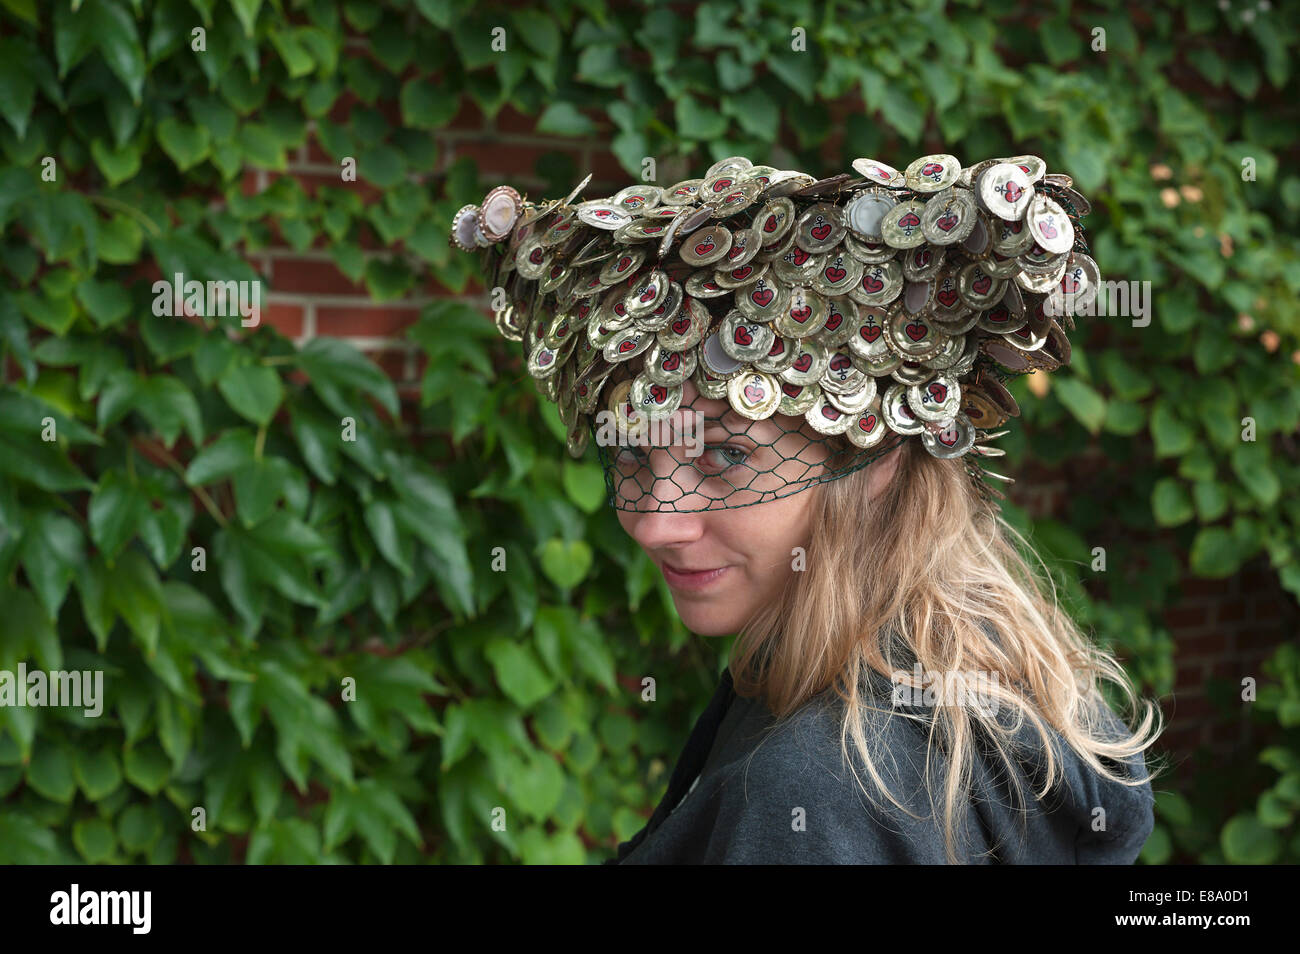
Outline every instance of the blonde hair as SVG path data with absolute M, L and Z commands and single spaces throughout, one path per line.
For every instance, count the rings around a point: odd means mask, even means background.
M 1091 643 L 1059 607 L 1052 578 L 1027 541 L 978 495 L 959 460 L 937 460 L 915 439 L 901 444 L 897 472 L 875 499 L 868 501 L 868 481 L 882 461 L 811 489 L 811 532 L 804 571 L 792 573 L 783 590 L 747 622 L 733 645 L 729 664 L 738 694 L 761 697 L 780 720 L 829 687 L 846 703 L 840 749 L 865 795 L 876 803 L 849 756 L 849 738 L 877 788 L 894 804 L 916 819 L 889 791 L 879 773 L 863 726 L 880 695 L 863 685 L 919 666 L 922 672 L 986 674 L 980 693 L 1015 718 L 1005 725 L 974 701 L 934 707 L 929 726 L 925 779 L 932 812 L 931 755 L 936 745 L 949 761 L 944 786 L 943 830 L 949 863 L 960 861 L 955 830 L 970 793 L 974 748 L 986 738 L 1015 780 L 1011 739 L 1029 721 L 1046 751 L 1046 782 L 1035 798 L 1043 799 L 1064 775 L 1052 729 L 1094 770 L 1123 784 L 1140 785 L 1148 780 L 1108 768 L 1099 759 L 1126 759 L 1150 747 L 1164 728 L 1159 706 L 1146 699 L 1138 728 L 1122 739 L 1105 730 L 1106 706 L 1099 684 L 1110 681 L 1133 710 L 1139 701 L 1115 655 Z M 1041 573 L 1018 552 L 1013 539 L 1041 566 Z M 917 718 L 891 707 L 890 718 Z

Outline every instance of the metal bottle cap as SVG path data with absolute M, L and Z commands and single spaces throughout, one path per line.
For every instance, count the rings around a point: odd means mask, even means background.
M 696 203 L 699 191 L 704 182 L 702 178 L 685 180 L 665 189 L 661 198 L 662 204 L 669 206 L 678 206 Z
M 784 381 L 780 383 L 781 399 L 778 409 L 778 413 L 793 417 L 804 415 L 813 405 L 822 393 L 818 385 L 798 385 Z
M 677 315 L 672 318 L 666 326 L 657 332 L 657 341 L 664 348 L 670 351 L 687 351 L 694 348 L 706 336 L 712 317 L 706 305 L 694 298 L 687 296 L 684 300 L 682 306 Z
M 772 416 L 777 411 L 781 398 L 777 378 L 759 370 L 749 370 L 731 377 L 727 383 L 729 403 L 740 415 L 753 420 L 761 420 Z
M 706 338 L 699 349 L 699 367 L 713 375 L 715 378 L 726 379 L 745 366 L 745 362 L 734 359 L 723 346 L 719 331 L 715 331 Z
M 770 267 L 770 263 L 762 263 L 753 262 L 733 268 L 721 268 L 714 272 L 714 279 L 717 285 L 725 289 L 736 290 L 753 284 L 766 275 Z
M 827 348 L 834 348 L 850 340 L 856 334 L 859 317 L 859 307 L 851 298 L 842 297 L 828 299 L 827 318 L 818 338 Z
M 670 281 L 667 294 L 661 303 L 647 315 L 638 316 L 633 319 L 633 323 L 638 329 L 657 332 L 667 326 L 677 315 L 681 309 L 684 298 L 684 292 L 681 285 L 675 281 Z
M 770 245 L 782 238 L 791 230 L 795 219 L 795 210 L 792 199 L 787 198 L 775 198 L 768 201 L 755 218 L 754 227 L 758 232 L 764 245 Z
M 845 433 L 853 423 L 855 415 L 845 413 L 829 402 L 827 395 L 823 392 L 816 399 L 813 404 L 805 413 L 805 418 L 813 429 L 819 433 L 826 435 L 836 435 Z
M 881 223 L 882 237 L 887 245 L 896 249 L 912 248 L 923 243 L 925 239 L 921 226 L 925 203 L 918 200 L 911 200 L 898 204 L 885 215 Z
M 834 352 L 829 356 L 826 369 L 818 382 L 824 390 L 842 393 L 850 393 L 862 387 L 868 375 L 854 364 L 850 350 L 845 347 Z
M 761 249 L 761 240 L 757 232 L 752 228 L 742 228 L 731 233 L 731 246 L 724 257 L 725 266 L 732 269 L 740 267 L 753 261 Z
M 776 277 L 789 284 L 810 285 L 821 268 L 822 254 L 806 251 L 795 242 L 791 244 L 782 256 L 773 260 L 772 265 Z
M 911 436 L 922 433 L 925 429 L 923 423 L 912 411 L 906 399 L 906 387 L 900 384 L 892 384 L 885 391 L 881 399 L 881 411 L 886 423 L 890 429 L 897 433 Z
M 850 231 L 844 238 L 844 246 L 855 259 L 866 264 L 877 264 L 894 258 L 899 254 L 897 249 L 883 242 L 870 242 L 859 239 Z
M 837 205 L 822 202 L 812 206 L 800 216 L 795 225 L 796 233 L 795 244 L 806 251 L 814 253 L 823 252 L 835 247 L 842 239 L 846 229 L 843 212 Z
M 789 291 L 766 276 L 745 288 L 742 293 L 735 296 L 736 307 L 751 320 L 759 322 L 771 322 L 788 307 Z
M 859 414 L 868 408 L 877 396 L 877 384 L 873 377 L 864 375 L 862 383 L 858 387 L 851 391 L 838 392 L 831 389 L 823 389 L 831 404 L 846 414 Z
M 499 242 L 508 236 L 519 218 L 523 207 L 522 199 L 515 189 L 507 185 L 500 185 L 491 190 L 484 199 L 482 204 L 476 215 L 476 224 L 484 236 L 492 243 Z
M 730 289 L 718 284 L 714 271 L 704 269 L 694 273 L 689 277 L 684 286 L 687 294 L 700 299 L 709 299 L 721 297 L 730 293 Z
M 862 176 L 878 185 L 891 188 L 902 188 L 905 184 L 905 176 L 893 167 L 873 159 L 859 158 L 852 161 L 852 168 Z
M 863 265 L 853 257 L 842 246 L 831 250 L 824 254 L 820 269 L 814 277 L 814 288 L 824 296 L 839 296 L 847 294 L 851 289 L 858 285 L 862 277 Z
M 773 344 L 774 331 L 769 325 L 751 322 L 740 310 L 733 310 L 724 319 L 720 327 L 718 340 L 722 348 L 731 358 L 741 363 L 751 363 L 765 356 Z
M 644 184 L 629 186 L 621 190 L 610 199 L 611 203 L 622 207 L 629 212 L 643 214 L 656 206 L 660 202 L 663 190 L 657 186 Z
M 935 193 L 947 188 L 955 183 L 961 172 L 961 164 L 957 158 L 949 154 L 934 154 L 915 159 L 905 170 L 904 178 L 906 186 L 914 192 L 921 193 Z
M 614 337 L 605 344 L 602 353 L 606 361 L 613 363 L 628 361 L 646 351 L 655 340 L 654 334 L 630 328 L 616 333 Z
M 787 308 L 776 317 L 773 323 L 776 333 L 791 338 L 804 338 L 817 334 L 824 326 L 828 313 L 827 301 L 822 295 L 804 286 L 794 286 L 789 291 Z
M 910 315 L 901 310 L 887 315 L 885 320 L 886 340 L 895 353 L 904 358 L 910 358 L 917 361 L 923 361 L 939 353 L 943 348 L 946 336 L 934 329 L 931 321 L 920 315 Z
M 1005 220 L 1020 220 L 1034 195 L 1034 189 L 1028 176 L 1019 166 L 1004 162 L 991 166 L 983 172 L 976 183 L 977 193 L 984 207 L 994 215 Z
M 671 415 L 680 405 L 683 395 L 682 385 L 666 385 L 653 381 L 643 372 L 633 380 L 629 395 L 629 400 L 635 408 L 648 415 L 651 420 L 657 420 Z
M 478 247 L 475 236 L 479 206 L 472 204 L 468 204 L 461 207 L 454 215 L 449 238 L 452 245 L 463 251 L 470 252 L 476 251 Z
M 923 420 L 936 422 L 949 420 L 959 411 L 961 404 L 961 389 L 956 379 L 940 372 L 926 383 L 911 385 L 907 391 L 908 403 L 915 415 Z
M 645 364 L 644 373 L 649 379 L 657 383 L 668 385 L 677 385 L 682 383 L 694 372 L 697 362 L 697 357 L 693 349 L 685 351 L 676 351 L 665 349 L 661 343 L 656 341 L 647 353 Z
M 981 310 L 987 308 L 993 303 L 1001 299 L 1008 284 L 1005 279 L 995 278 L 987 273 L 979 262 L 971 262 L 962 268 L 958 275 L 959 294 L 966 305 L 975 310 Z
M 1039 246 L 1050 253 L 1058 254 L 1067 253 L 1074 245 L 1074 229 L 1073 224 L 1064 210 L 1056 201 L 1044 195 L 1040 194 L 1035 196 L 1026 213 L 1026 220 L 1030 233 Z
M 596 203 L 579 207 L 577 211 L 577 216 L 580 221 L 588 225 L 609 231 L 613 231 L 634 220 L 632 214 L 619 206 L 607 203 Z
M 934 458 L 949 459 L 963 456 L 973 447 L 975 439 L 975 427 L 967 416 L 959 412 L 948 426 L 937 432 L 927 428 L 921 432 L 923 446 Z
M 558 369 L 561 362 L 557 360 L 558 356 L 557 350 L 549 346 L 543 341 L 539 341 L 530 353 L 527 364 L 527 368 L 531 376 L 537 379 L 541 379 L 553 375 Z
M 810 385 L 818 382 L 826 370 L 829 359 L 827 348 L 815 338 L 796 339 L 794 346 L 797 351 L 795 359 L 787 369 L 779 374 L 782 380 L 795 385 Z
M 854 355 L 865 360 L 877 360 L 890 353 L 885 336 L 885 320 L 888 314 L 884 308 L 867 307 L 859 310 L 856 333 L 848 339 L 847 344 Z
M 881 442 L 888 432 L 879 405 L 878 400 L 853 417 L 853 421 L 845 433 L 851 443 L 860 448 L 870 448 Z
M 705 362 L 701 360 L 692 379 L 699 393 L 707 399 L 724 399 L 728 397 L 727 380 L 733 375 L 717 376 L 710 373 Z
M 779 334 L 774 334 L 772 343 L 766 355 L 754 361 L 755 367 L 770 374 L 778 375 L 791 366 L 797 355 L 795 341 Z
M 631 291 L 623 301 L 628 315 L 634 318 L 646 316 L 662 304 L 668 294 L 671 281 L 663 271 L 653 268 L 651 271 L 640 277 Z
M 844 211 L 846 223 L 853 233 L 861 239 L 878 244 L 882 242 L 881 224 L 884 217 L 897 203 L 897 198 L 884 192 L 867 192 L 856 197 L 847 204 Z
M 616 257 L 608 260 L 599 272 L 599 280 L 606 285 L 610 285 L 626 279 L 637 272 L 646 258 L 647 252 L 642 248 L 629 248 Z
M 974 199 L 968 191 L 956 186 L 929 200 L 922 215 L 922 232 L 926 240 L 932 244 L 942 246 L 955 244 L 965 239 L 973 229 L 977 218 Z
M 935 248 L 927 245 L 922 245 L 901 254 L 903 276 L 909 282 L 928 282 L 943 266 L 947 251 L 944 247 Z
M 698 267 L 709 265 L 724 258 L 732 245 L 732 234 L 724 225 L 714 224 L 701 229 L 686 237 L 679 250 L 680 257 L 689 264 Z
M 903 269 L 897 260 L 892 259 L 883 263 L 864 265 L 860 280 L 849 290 L 849 297 L 859 304 L 870 306 L 884 306 L 896 300 L 903 291 L 904 286 Z
M 550 267 L 552 255 L 551 250 L 543 245 L 539 237 L 532 237 L 522 244 L 516 254 L 515 260 L 517 273 L 525 279 L 535 281 L 541 278 Z

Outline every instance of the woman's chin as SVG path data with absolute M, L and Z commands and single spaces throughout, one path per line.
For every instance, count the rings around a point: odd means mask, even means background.
M 678 614 L 686 628 L 697 635 L 704 637 L 729 635 L 736 632 L 738 624 L 732 612 L 711 612 L 703 607 L 688 605 L 677 605 Z

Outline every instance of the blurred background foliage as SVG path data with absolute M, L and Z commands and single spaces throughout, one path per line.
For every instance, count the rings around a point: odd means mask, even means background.
M 863 155 L 897 163 L 937 150 L 969 160 L 1031 152 L 1072 176 L 1095 205 L 1086 227 L 1104 278 L 1152 283 L 1153 321 L 1085 320 L 1070 365 L 1033 401 L 1016 380 L 1024 417 L 1004 440 L 1010 459 L 1058 466 L 1098 445 L 1126 484 L 1088 488 L 1060 519 L 1033 519 L 1010 503 L 1003 510 L 1042 550 L 1070 612 L 1123 654 L 1145 694 L 1171 690 L 1176 649 L 1160 617 L 1178 598 L 1180 552 L 1197 575 L 1223 578 L 1264 553 L 1287 590 L 1300 595 L 1298 316 L 1297 19 L 1291 4 L 825 3 L 797 0 L 661 5 L 578 0 L 522 5 L 428 1 L 0 0 L 0 343 L 9 365 L 0 400 L 0 668 L 105 669 L 105 716 L 87 721 L 78 710 L 0 708 L 0 861 L 594 862 L 640 828 L 721 666 L 720 644 L 688 637 L 654 568 L 618 527 L 593 459 L 568 461 L 559 422 L 479 308 L 451 300 L 430 304 L 408 336 L 429 358 L 417 406 L 403 410 L 391 381 L 348 344 L 321 338 L 299 349 L 269 327 L 246 333 L 230 318 L 193 323 L 153 316 L 144 266 L 201 280 L 257 279 L 245 256 L 273 246 L 322 247 L 378 301 L 401 298 L 429 279 L 466 293 L 476 261 L 446 246 L 451 215 L 492 187 L 466 158 L 446 164 L 433 138 L 470 99 L 489 118 L 508 103 L 550 134 L 606 143 L 633 180 L 648 156 L 690 175 L 733 154 L 829 176 Z M 1288 644 L 1273 658 L 1250 715 L 1273 742 L 1243 775 L 1180 768 L 1164 785 L 1144 861 L 1300 861 L 1300 654 Z M 289 175 L 250 197 L 239 186 L 244 168 L 280 171 L 313 130 L 327 155 L 349 158 L 383 197 L 368 205 L 346 181 L 309 193 Z M 558 153 L 537 163 L 549 196 L 563 195 L 588 172 Z M 640 702 L 645 675 L 658 680 L 658 705 Z M 1088 571 L 1096 545 L 1107 548 L 1108 573 Z M 848 99 L 851 119 L 835 120 L 828 104 Z M 356 441 L 340 440 L 342 419 L 355 419 Z M 194 807 L 205 808 L 207 831 L 191 830 Z M 57 422 L 57 442 L 41 440 L 44 418 Z M 205 29 L 206 51 L 191 50 L 194 27 Z

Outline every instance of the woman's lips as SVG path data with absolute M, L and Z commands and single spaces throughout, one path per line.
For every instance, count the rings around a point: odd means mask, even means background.
M 675 569 L 665 562 L 661 568 L 666 581 L 670 586 L 680 589 L 700 589 L 710 586 L 722 577 L 729 568 L 725 566 L 712 569 L 697 571 L 686 571 Z

